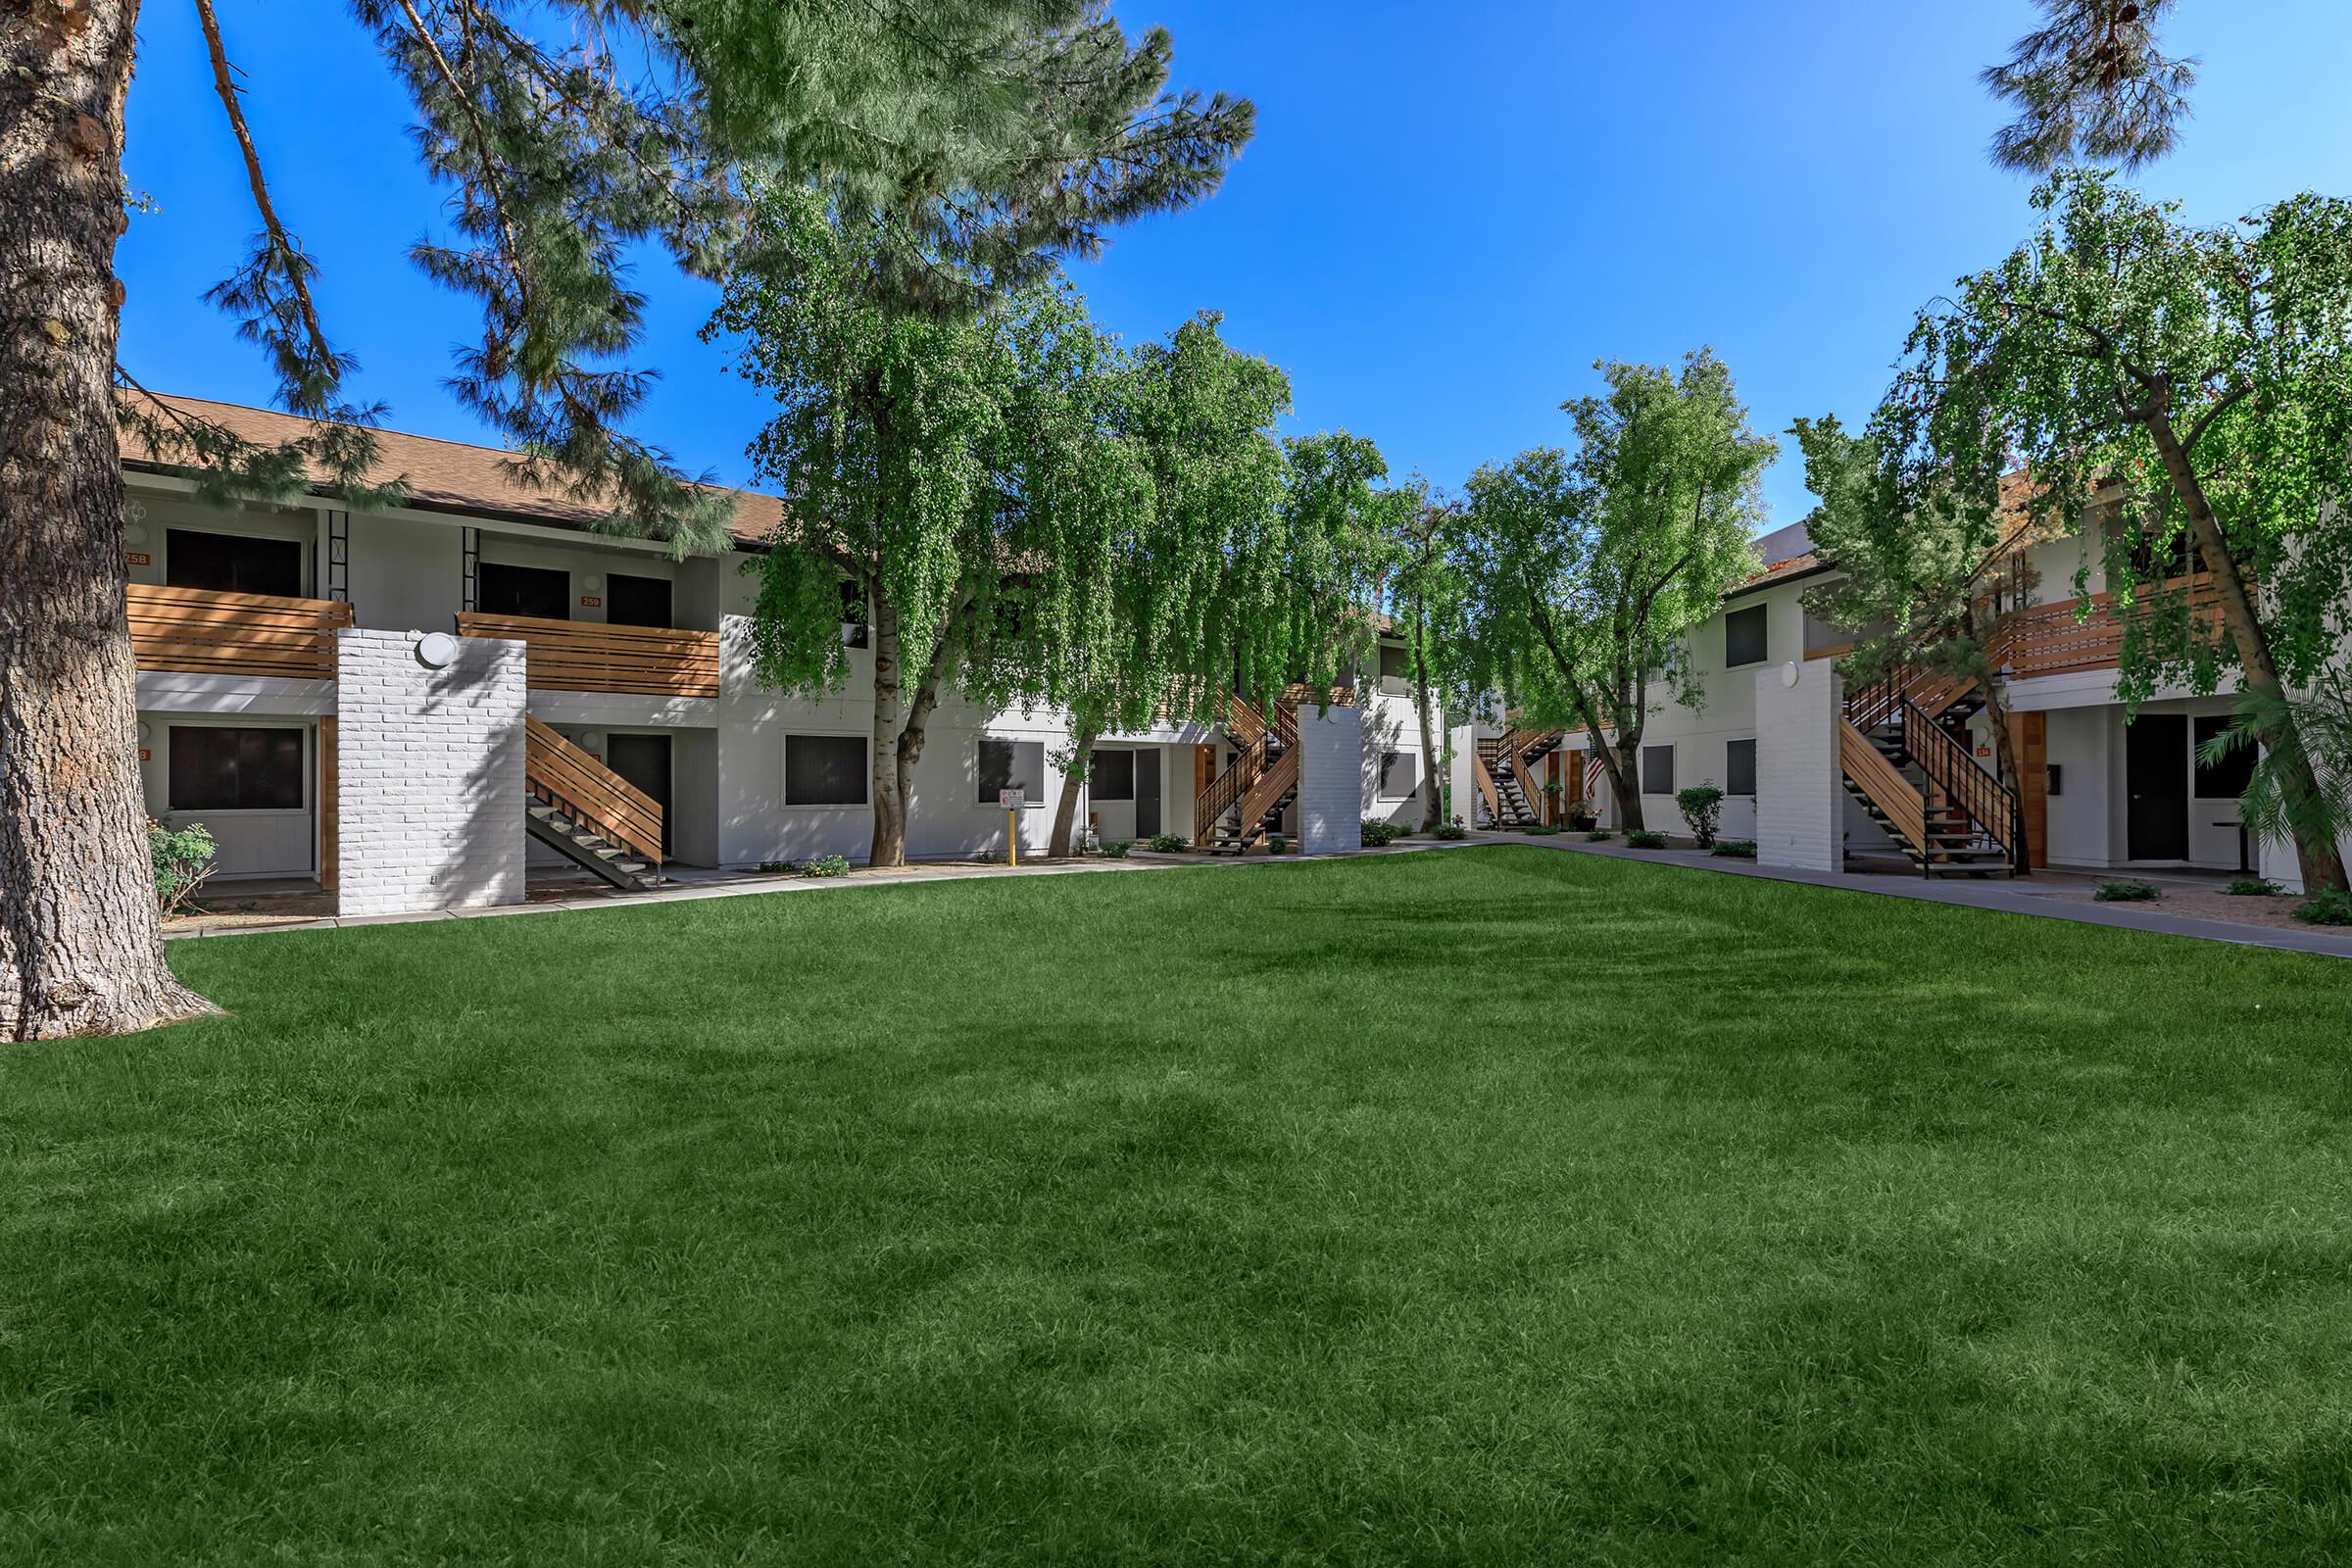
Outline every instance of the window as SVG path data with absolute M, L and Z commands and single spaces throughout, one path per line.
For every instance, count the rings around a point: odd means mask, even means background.
M 1391 695 L 1402 695 L 1408 690 L 1411 676 L 1410 651 L 1405 647 L 1383 644 L 1379 651 L 1380 689 Z
M 1418 754 L 1384 751 L 1381 756 L 1379 796 L 1385 799 L 1401 799 L 1412 795 L 1418 783 Z
M 1671 795 L 1675 793 L 1674 772 L 1674 747 L 1670 745 L 1642 747 L 1641 754 L 1641 777 L 1642 793 L 1646 795 Z
M 564 569 L 529 567 L 481 561 L 476 566 L 476 610 L 489 614 L 560 619 L 570 619 L 569 572 Z
M 844 646 L 854 648 L 867 648 L 869 640 L 867 603 L 862 586 L 845 577 L 839 585 L 842 608 L 842 630 Z
M 169 732 L 169 804 L 173 812 L 233 810 L 301 809 L 305 800 L 303 731 L 299 728 L 257 728 L 222 726 L 172 725 Z
M 1729 612 L 1725 617 L 1726 668 L 1763 662 L 1767 657 L 1767 609 L 1763 604 Z
M 1043 803 L 1044 741 L 1017 741 L 984 737 L 978 744 L 978 804 L 996 807 L 1002 789 L 1023 789 L 1033 809 Z
M 1738 797 L 1753 797 L 1756 793 L 1757 741 L 1753 738 L 1727 742 L 1726 770 L 1726 795 Z
M 1098 802 L 1124 802 L 1133 800 L 1136 775 L 1136 754 L 1131 751 L 1097 751 L 1093 756 L 1092 798 Z
M 790 806 L 864 806 L 867 802 L 867 746 L 864 736 L 787 735 L 785 739 L 785 805 Z
M 172 527 L 166 533 L 167 585 L 212 591 L 300 597 L 306 594 L 302 545 L 298 540 L 223 534 Z
M 668 579 L 615 573 L 609 576 L 606 598 L 606 620 L 612 624 L 667 628 L 672 624 L 672 585 Z
M 2231 721 L 2227 715 L 2197 716 L 2193 724 L 2193 744 L 2198 755 L 2195 765 L 2193 793 L 2196 798 L 2211 800 L 2237 799 L 2243 795 L 2249 783 L 2255 760 L 2255 752 L 2250 746 L 2234 749 L 2219 762 L 2209 766 L 2201 760 L 2202 748 L 2230 728 Z

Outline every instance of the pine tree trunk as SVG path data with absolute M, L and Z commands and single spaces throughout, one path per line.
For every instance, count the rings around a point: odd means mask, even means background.
M 23 1040 L 127 1031 L 211 1010 L 172 979 L 163 957 L 135 747 L 135 667 L 125 617 L 122 479 L 111 384 L 120 311 L 111 254 L 123 225 L 120 169 L 123 97 L 131 65 L 134 0 L 15 0 L 0 17 L 0 1038 Z
M 906 802 L 899 763 L 903 711 L 903 673 L 899 616 L 895 606 L 880 594 L 874 596 L 872 635 L 873 662 L 871 748 L 872 835 L 868 862 L 875 867 L 894 867 L 906 864 Z
M 1091 725 L 1082 723 L 1075 731 L 1075 745 L 1070 767 L 1065 770 L 1057 802 L 1049 849 L 1049 858 L 1056 859 L 1066 858 L 1071 855 L 1077 806 L 1084 779 L 1090 771 L 1092 754 L 1100 732 Z
M 2237 651 L 2245 686 L 2283 695 L 2283 684 L 2248 589 L 2191 462 L 2166 413 L 2159 409 L 2146 420 L 2174 487 L 2183 504 L 2193 534 L 2220 598 L 2226 627 Z M 2263 705 L 2267 716 L 2255 732 L 2263 747 L 2273 755 L 2290 760 L 2281 781 L 2289 805 L 2300 806 L 2319 796 L 2320 784 L 2292 728 L 2292 719 L 2282 703 Z M 2337 844 L 2297 834 L 2295 847 L 2303 885 L 2309 891 L 2347 887 L 2346 868 Z

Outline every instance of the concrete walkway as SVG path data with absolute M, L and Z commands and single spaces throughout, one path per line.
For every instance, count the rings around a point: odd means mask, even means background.
M 1516 844 L 1565 853 L 1669 864 L 1691 869 L 2133 930 L 2352 959 L 2352 929 L 2318 927 L 2287 929 L 2168 914 L 2143 905 L 2082 903 L 2059 895 L 2055 883 L 2080 881 L 2073 873 L 2021 879 L 1944 880 L 1886 873 L 1815 872 L 1766 866 L 1690 850 L 1636 851 L 1614 843 L 1594 844 L 1570 835 L 1539 836 L 1480 833 L 1471 842 Z M 2134 872 L 2106 873 L 2118 879 L 2137 876 Z

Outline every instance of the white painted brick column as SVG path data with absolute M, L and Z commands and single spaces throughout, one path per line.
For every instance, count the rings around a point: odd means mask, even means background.
M 1301 855 L 1327 855 L 1360 848 L 1363 754 L 1361 710 L 1335 706 L 1319 714 L 1312 703 L 1297 708 L 1299 762 L 1299 790 L 1297 804 Z
M 346 629 L 338 633 L 337 675 L 340 911 L 349 916 L 521 903 L 524 896 L 524 783 L 525 646 L 520 641 L 456 638 L 457 657 L 440 668 L 429 667 L 417 657 L 418 634 Z
M 1830 660 L 1818 660 L 1770 666 L 1756 673 L 1757 756 L 1757 858 L 1760 864 L 1819 871 L 1842 870 L 1845 798 L 1838 761 L 1838 737 L 1842 716 L 1842 683 Z

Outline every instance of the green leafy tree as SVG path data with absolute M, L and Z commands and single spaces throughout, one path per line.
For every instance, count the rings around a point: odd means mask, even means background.
M 1578 451 L 1539 448 L 1471 475 L 1457 552 L 1469 629 L 1462 675 L 1470 690 L 1504 693 L 1534 721 L 1581 725 L 1609 778 L 1625 828 L 1643 824 L 1639 763 L 1642 735 L 1663 693 L 1694 709 L 1704 699 L 1686 656 L 1686 633 L 1718 612 L 1723 590 L 1757 567 L 1750 537 L 1764 514 L 1759 476 L 1777 454 L 1777 443 L 1753 432 L 1729 371 L 1709 351 L 1690 354 L 1681 370 L 1604 361 L 1607 393 L 1563 404 L 1577 427 Z
M 2106 580 L 2123 621 L 2118 697 L 2133 707 L 2161 684 L 2209 693 L 2234 671 L 2261 746 L 2278 758 L 2292 820 L 2320 791 L 2286 695 L 2317 682 L 2341 656 L 2352 590 L 2352 535 L 2343 509 L 2352 492 L 2352 203 L 2306 194 L 2275 205 L 2230 227 L 2196 228 L 2097 172 L 2064 171 L 2036 190 L 2042 227 L 1997 267 L 1958 281 L 1954 295 L 1921 313 L 1887 408 L 1891 444 L 1907 466 L 1987 496 L 2020 458 L 2031 477 L 2027 504 L 2037 520 L 2077 531 L 2091 517 L 2101 527 Z M 2343 886 L 2344 862 L 2333 841 L 2298 831 L 2295 848 L 2307 887 Z M 2194 572 L 2207 577 L 2218 615 L 2199 607 Z
M 2077 160 L 2131 169 L 2169 153 L 2177 143 L 2180 122 L 2188 117 L 2187 93 L 2195 81 L 2195 60 L 2164 55 L 2158 47 L 2158 28 L 2174 0 L 2039 0 L 2043 24 L 2018 39 L 2008 59 L 1982 73 L 1986 89 L 2015 106 L 2020 117 L 1997 132 L 1991 145 L 1994 164 L 2015 170 L 2043 172 Z
M 1378 521 L 1391 549 L 1387 601 L 1395 630 L 1404 638 L 1414 693 L 1421 749 L 1429 774 L 1424 789 L 1422 831 L 1433 832 L 1446 822 L 1441 781 L 1447 760 L 1439 745 L 1446 708 L 1466 705 L 1454 679 L 1454 662 L 1466 644 L 1467 592 L 1456 548 L 1462 524 L 1461 507 L 1433 498 L 1427 483 L 1417 476 L 1383 496 Z
M 1812 549 L 1840 571 L 1838 581 L 1806 594 L 1806 610 L 1819 619 L 1855 634 L 1855 647 L 1842 662 L 1850 682 L 1879 681 L 1905 667 L 1978 686 L 1993 735 L 1997 772 L 2014 787 L 2018 776 L 2001 674 L 1989 658 L 2000 615 L 2018 607 L 2032 579 L 2000 504 L 2000 489 L 1970 492 L 1936 470 L 1906 472 L 1876 430 L 1855 435 L 1831 415 L 1817 421 L 1799 417 L 1791 427 L 1805 462 L 1808 486 L 1820 502 L 1805 523 Z
M 623 363 L 641 339 L 643 302 L 625 272 L 643 243 L 663 245 L 686 271 L 709 276 L 732 253 L 739 171 L 822 180 L 856 205 L 889 207 L 923 238 L 898 254 L 932 285 L 901 291 L 913 305 L 967 313 L 994 291 L 1030 281 L 1056 252 L 1093 253 L 1109 224 L 1187 204 L 1211 190 L 1251 125 L 1247 102 L 1165 91 L 1170 43 L 1156 28 L 1132 45 L 1101 6 L 1082 0 L 349 0 L 414 106 L 419 161 L 451 190 L 447 231 L 414 252 L 428 273 L 480 303 L 481 334 L 459 358 L 457 393 L 520 452 L 523 476 L 605 506 L 610 528 L 668 539 L 681 551 L 722 541 L 725 507 L 625 428 L 648 374 Z M 133 747 L 134 666 L 125 618 L 118 417 L 135 427 L 152 454 L 203 475 L 208 491 L 279 496 L 318 482 L 367 507 L 399 491 L 374 479 L 376 407 L 356 401 L 318 302 L 318 263 L 277 208 L 243 101 L 268 88 L 235 71 L 214 0 L 194 0 L 212 74 L 253 198 L 259 235 L 251 254 L 212 294 L 273 368 L 279 404 L 321 424 L 297 442 L 262 449 L 149 399 L 116 355 L 122 290 L 111 258 L 127 218 L 121 163 L 138 0 L 23 0 L 0 11 L 0 1037 L 120 1031 L 204 1009 L 165 968 L 141 842 L 144 824 Z

